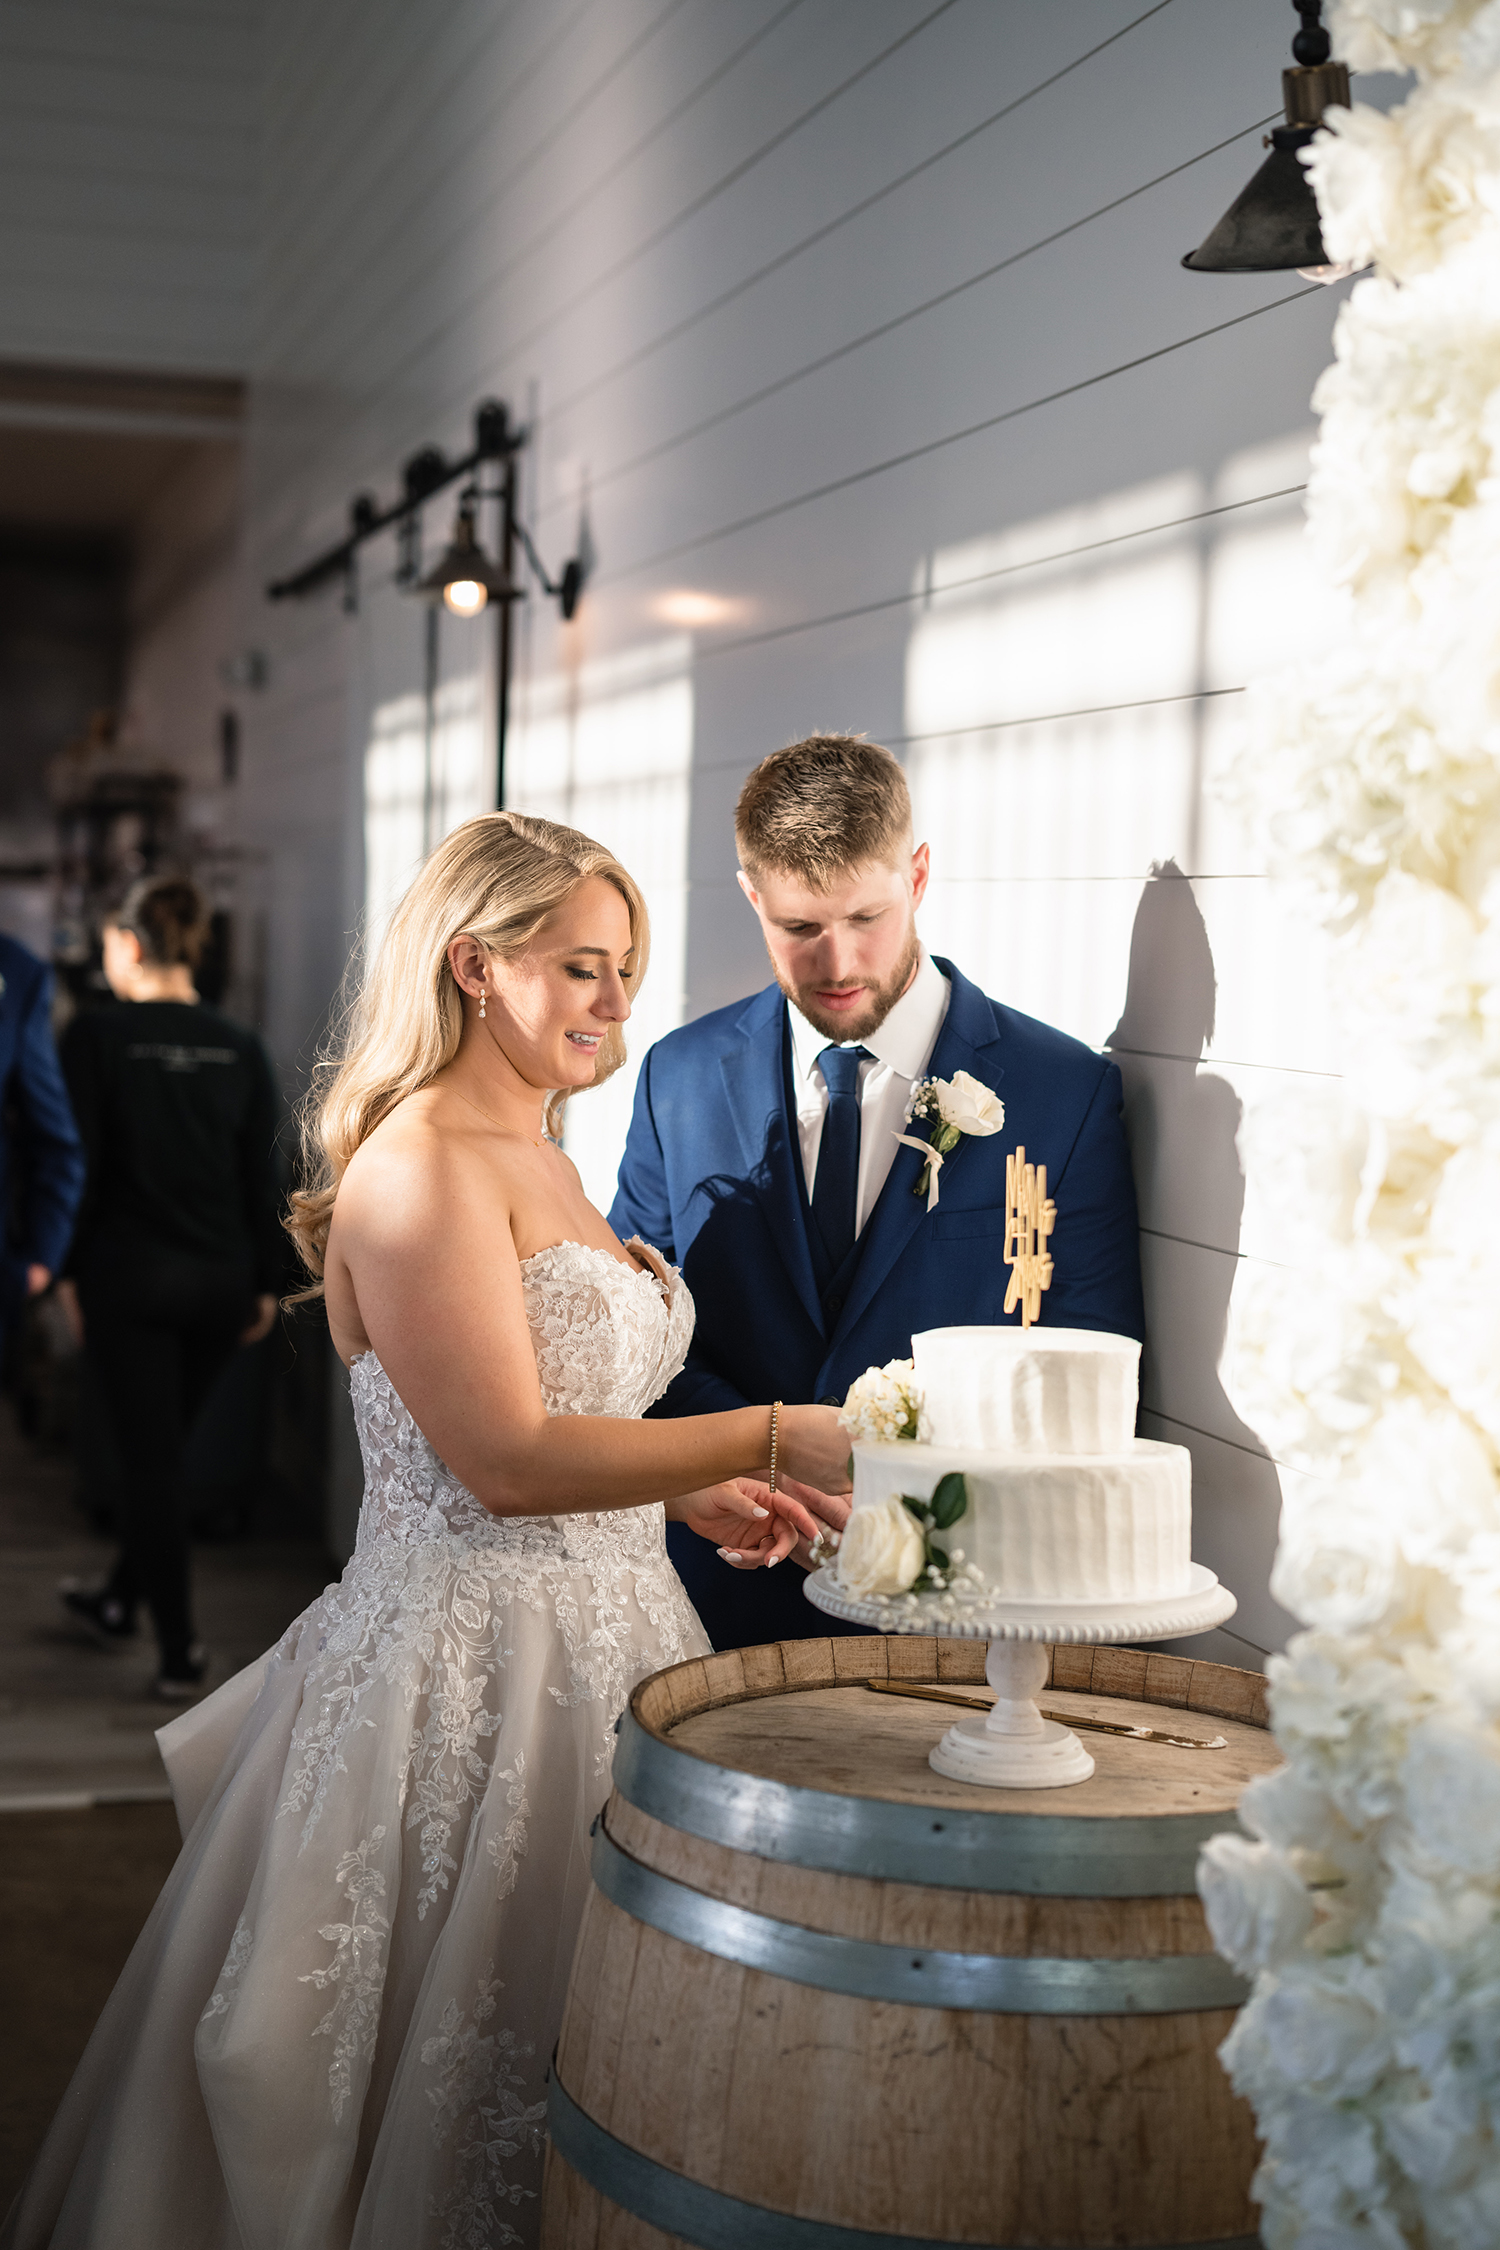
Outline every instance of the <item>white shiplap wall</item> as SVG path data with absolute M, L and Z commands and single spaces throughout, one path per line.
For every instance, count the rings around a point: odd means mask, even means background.
M 0 35 L 0 359 L 238 374 L 248 351 L 254 215 L 258 57 L 255 0 L 6 0 Z
M 1142 1199 L 1152 1338 L 1145 1385 L 1152 1426 L 1194 1448 L 1199 1550 L 1242 1594 L 1230 1650 L 1276 1646 L 1287 1626 L 1265 1589 L 1278 1503 L 1276 1473 L 1219 1382 L 1219 1345 L 1236 1270 L 1275 1246 L 1246 1219 L 1234 1138 L 1240 1107 L 1333 1064 L 1312 940 L 1285 927 L 1209 791 L 1246 678 L 1316 630 L 1296 537 L 1311 393 L 1339 297 L 1287 278 L 1196 278 L 1178 266 L 1259 160 L 1257 125 L 1276 108 L 1288 11 L 1234 0 L 752 0 L 268 0 L 260 293 L 253 324 L 249 571 L 268 578 L 339 534 L 354 491 L 391 491 L 396 464 L 425 439 L 460 446 L 474 400 L 494 392 L 534 423 L 527 504 L 554 565 L 586 521 L 599 566 L 574 627 L 537 602 L 522 617 L 509 799 L 598 828 L 651 879 L 661 929 L 648 1028 L 719 1004 L 764 980 L 752 923 L 734 887 L 730 811 L 740 778 L 764 751 L 813 727 L 862 727 L 903 751 L 936 857 L 928 931 L 1000 996 L 1115 1050 L 1125 1068 Z M 274 668 L 251 729 L 246 834 L 271 854 L 270 1028 L 290 1072 L 310 1049 L 366 897 L 366 838 L 377 892 L 421 845 L 397 745 L 421 672 L 421 622 L 377 551 L 355 619 L 330 596 L 245 618 Z M 480 788 L 490 627 L 444 625 L 443 674 L 469 787 Z M 604 1194 L 620 1125 L 604 1101 L 579 1150 Z

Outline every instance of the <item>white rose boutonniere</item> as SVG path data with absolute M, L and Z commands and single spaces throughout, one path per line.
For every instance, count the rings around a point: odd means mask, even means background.
M 927 1079 L 915 1084 L 905 1122 L 921 1121 L 928 1128 L 926 1141 L 905 1132 L 896 1136 L 902 1145 L 917 1148 L 927 1158 L 914 1193 L 926 1196 L 929 1212 L 938 1204 L 939 1178 L 943 1160 L 964 1136 L 989 1137 L 1003 1128 L 1005 1107 L 996 1094 L 967 1072 L 958 1071 L 949 1080 Z

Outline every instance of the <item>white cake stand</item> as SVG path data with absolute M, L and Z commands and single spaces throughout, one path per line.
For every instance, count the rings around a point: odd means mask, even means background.
M 986 1678 L 997 1694 L 991 1712 L 957 1721 L 930 1755 L 932 1768 L 948 1777 L 985 1786 L 1034 1789 L 1072 1785 L 1090 1778 L 1095 1764 L 1075 1734 L 1063 1724 L 1043 1719 L 1036 1700 L 1047 1679 L 1049 1644 L 1103 1644 L 1182 1637 L 1207 1630 L 1234 1615 L 1237 1601 L 1209 1570 L 1194 1563 L 1187 1593 L 1158 1601 L 1114 1604 L 960 1603 L 943 1594 L 855 1599 L 839 1588 L 834 1569 L 825 1567 L 807 1575 L 805 1596 L 824 1613 L 883 1632 L 988 1639 Z

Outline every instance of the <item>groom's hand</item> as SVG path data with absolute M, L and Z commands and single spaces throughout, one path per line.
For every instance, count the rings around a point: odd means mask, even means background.
M 850 1516 L 852 1505 L 850 1496 L 828 1494 L 794 1481 L 785 1481 L 785 1489 L 796 1498 L 815 1520 L 821 1543 L 815 1552 L 814 1541 L 805 1534 L 799 1537 L 792 1551 L 792 1558 L 806 1571 L 828 1561 Z
M 782 1477 L 778 1481 L 778 1493 L 784 1493 L 797 1502 L 815 1519 L 814 1532 L 820 1527 L 838 1534 L 846 1527 L 852 1509 L 852 1500 L 849 1494 L 831 1494 L 792 1479 Z

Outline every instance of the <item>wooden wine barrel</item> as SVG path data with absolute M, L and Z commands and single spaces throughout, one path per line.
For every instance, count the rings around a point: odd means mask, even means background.
M 644 1682 L 621 1721 L 613 1793 L 594 1835 L 593 1878 L 550 2088 L 544 2250 L 932 2250 L 946 2244 L 1247 2250 L 1258 2240 L 1248 2189 L 1256 2154 L 1252 2120 L 1216 2059 L 1244 1987 L 1212 1950 L 1193 1880 L 1199 1845 L 1226 1827 L 1245 1780 L 1276 1765 L 1259 1674 L 1130 1650 L 1056 1649 L 1044 1709 L 1228 1740 L 1201 1750 L 1089 1731 L 1094 1777 L 1068 1789 L 996 1792 L 934 1774 L 926 1754 L 956 1714 L 951 1706 L 869 1691 L 866 1678 L 983 1688 L 984 1644 L 911 1637 L 789 1642 L 689 1662 Z

